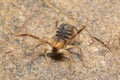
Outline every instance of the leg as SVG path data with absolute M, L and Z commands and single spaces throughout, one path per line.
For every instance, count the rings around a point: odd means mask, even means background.
M 77 34 L 78 31 L 76 27 L 74 25 L 73 27 Z M 78 43 L 79 41 L 79 34 L 78 36 Z
M 40 43 L 33 48 L 32 49 L 32 50 L 38 47 L 42 44 L 47 44 L 51 45 L 47 40 L 41 39 L 40 38 L 30 34 L 21 34 L 16 36 L 28 36 L 36 39 L 40 41 L 42 43 Z M 36 53 L 32 55 L 31 63 L 32 61 L 33 63 L 33 61 L 36 57 L 37 56 L 39 55 Z M 47 56 L 46 52 L 49 50 L 46 48 L 45 47 L 45 52 L 44 50 L 46 60 L 48 64 Z
M 43 43 L 41 43 L 37 44 L 34 48 L 29 49 L 32 50 L 33 50 L 41 45 Z
M 80 35 L 79 35 L 81 31 L 79 29 L 80 32 L 78 34 L 78 41 L 80 45 Z M 82 30 L 85 28 L 87 27 L 84 25 L 82 25 Z
M 99 42 L 111 52 L 113 51 L 104 43 L 104 42 L 97 38 L 93 36 L 91 36 L 92 38 Z
M 46 47 L 44 51 L 45 58 L 47 63 L 49 63 L 48 60 L 47 53 L 48 49 Z
M 80 47 L 71 45 L 69 46 L 68 46 L 64 49 L 70 49 L 75 48 L 79 49 L 80 52 L 82 57 L 83 57 L 83 53 Z M 80 60 L 84 61 L 83 60 L 83 59 L 80 58 Z
M 41 55 L 44 56 L 45 56 L 46 61 L 48 64 L 48 58 L 47 60 L 48 56 L 47 58 L 47 52 L 49 49 L 48 48 L 44 48 L 44 54 Z M 34 53 L 32 56 L 31 60 L 30 61 L 31 64 L 37 57 L 39 57 L 38 53 Z
M 27 36 L 31 37 L 40 41 L 42 43 L 40 43 L 33 48 L 34 50 L 37 46 L 38 47 L 42 44 L 49 44 L 51 47 L 51 44 L 46 40 L 42 38 L 40 38 L 34 35 L 28 34 L 20 34 L 15 36 L 18 36 L 16 37 L 23 36 Z
M 79 31 L 77 29 L 74 25 L 73 28 L 76 33 L 75 34 Z M 79 41 L 80 36 L 79 33 L 77 38 L 78 40 L 79 45 L 80 43 L 80 39 Z M 83 27 L 84 27 L 84 26 L 83 25 Z
M 79 32 L 78 30 L 77 33 L 76 33 L 70 38 L 71 39 L 66 42 L 66 45 L 69 45 L 73 40 L 82 30 L 86 28 L 86 26 L 83 26 L 81 30 L 80 28 Z
M 59 13 L 61 11 L 57 8 L 52 4 L 51 5 L 51 1 L 49 0 L 44 0 L 46 5 L 51 8 L 56 12 Z
M 41 39 L 38 37 L 34 35 L 30 34 L 25 33 L 27 34 L 22 34 L 16 35 L 16 37 L 23 36 L 28 36 L 38 40 L 42 42 L 43 42 L 42 39 Z
M 37 52 L 36 52 L 32 54 L 30 60 L 30 64 L 32 64 L 34 60 L 38 58 L 39 57 L 39 53 Z
M 65 50 L 66 55 L 68 55 L 70 60 L 70 68 L 73 73 L 74 64 L 73 66 L 73 64 L 74 60 L 73 62 L 73 58 L 71 54 L 68 50 Z
M 56 21 L 55 24 L 55 29 L 54 29 L 55 31 L 58 27 L 58 21 Z
M 85 66 L 83 58 L 83 53 L 80 47 L 71 45 L 69 46 L 67 46 L 66 49 L 70 49 L 75 48 L 79 49 L 79 50 L 81 54 L 81 55 L 78 54 L 79 57 L 80 55 L 79 59 L 81 60 L 83 66 Z
M 60 8 L 58 8 L 50 2 L 52 1 L 50 0 L 44 0 L 45 4 L 46 5 L 58 14 L 60 14 L 60 16 L 64 17 L 66 20 L 68 22 L 72 24 L 78 24 L 76 23 L 80 21 L 76 20 L 76 21 L 72 18 L 71 18 L 65 13 L 61 10 L 58 9 Z M 70 21 L 68 21 L 68 20 L 69 20 Z

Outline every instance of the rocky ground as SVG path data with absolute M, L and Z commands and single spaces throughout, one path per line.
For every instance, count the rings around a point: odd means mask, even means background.
M 120 0 L 0 0 L 0 80 L 120 80 L 120 21 Z M 81 56 L 81 52 L 76 49 L 72 49 L 71 52 L 77 54 L 72 54 L 74 60 L 74 64 L 73 71 L 71 71 L 69 58 L 64 55 L 60 57 L 64 60 L 57 60 L 50 56 L 46 59 L 48 59 L 49 63 L 47 63 L 44 56 L 41 56 L 41 54 L 44 54 L 44 48 L 51 46 L 46 45 L 42 45 L 38 47 L 33 50 L 31 50 L 35 45 L 39 44 L 39 41 L 33 38 L 27 36 L 23 36 L 17 37 L 16 35 L 26 33 L 35 35 L 40 38 L 47 37 L 47 41 L 51 37 L 55 35 L 55 24 L 58 20 L 58 26 L 63 23 L 74 25 L 78 30 L 82 28 L 82 24 L 87 26 L 79 35 L 80 41 L 80 45 L 75 45 L 81 48 L 83 55 Z

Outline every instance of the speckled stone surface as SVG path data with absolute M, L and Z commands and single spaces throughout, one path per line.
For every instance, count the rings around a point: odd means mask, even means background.
M 0 0 L 0 80 L 120 80 L 120 0 Z M 87 26 L 80 34 L 80 40 L 81 44 L 77 46 L 79 46 L 82 50 L 83 54 L 81 57 L 77 55 L 73 54 L 72 55 L 74 59 L 74 72 L 70 72 L 70 63 L 69 59 L 68 59 L 61 61 L 57 61 L 53 59 L 50 57 L 48 57 L 49 63 L 47 63 L 44 56 L 40 56 L 38 55 L 43 54 L 43 48 L 46 47 L 50 47 L 47 45 L 42 45 L 32 50 L 30 49 L 32 48 L 39 43 L 39 41 L 30 37 L 25 36 L 17 37 L 16 36 L 16 35 L 24 33 L 32 34 L 37 36 L 41 38 L 44 37 L 48 37 L 48 40 L 53 36 L 55 35 L 55 22 L 58 21 L 58 26 L 62 23 L 66 23 L 74 25 L 77 29 L 81 29 L 82 25 L 86 25 Z M 106 45 L 110 48 L 108 49 L 102 44 L 98 41 L 91 37 L 92 35 L 101 41 Z M 72 52 L 75 53 L 81 54 L 77 49 L 73 49 Z M 30 63 L 33 54 L 35 54 L 36 58 L 34 59 L 32 63 Z M 83 60 L 79 59 L 82 58 Z

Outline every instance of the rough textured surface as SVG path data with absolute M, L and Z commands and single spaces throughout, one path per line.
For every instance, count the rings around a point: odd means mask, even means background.
M 46 0 L 0 0 L 0 80 L 120 80 L 120 1 L 118 0 L 51 0 L 50 2 Z M 84 61 L 80 61 L 79 56 L 73 54 L 74 61 L 74 73 L 71 73 L 70 69 L 69 68 L 69 60 L 61 61 L 56 61 L 52 59 L 49 56 L 49 64 L 47 64 L 44 56 L 40 57 L 38 54 L 38 56 L 31 64 L 30 62 L 32 55 L 36 53 L 41 54 L 43 53 L 43 47 L 47 47 L 49 46 L 45 45 L 39 47 L 34 50 L 29 49 L 33 47 L 39 43 L 39 41 L 35 39 L 28 37 L 16 37 L 15 35 L 22 33 L 26 33 L 33 34 L 41 38 L 45 36 L 49 38 L 54 35 L 54 31 L 55 31 L 54 27 L 56 21 L 59 21 L 59 25 L 60 24 L 64 22 L 74 25 L 78 29 L 80 29 L 83 24 L 87 26 L 87 27 L 80 35 L 80 39 L 81 43 L 79 46 L 84 54 L 82 57 Z M 91 35 L 97 38 L 106 44 L 110 49 L 111 50 L 109 50 L 99 42 L 91 37 Z M 76 48 L 71 52 L 77 52 Z

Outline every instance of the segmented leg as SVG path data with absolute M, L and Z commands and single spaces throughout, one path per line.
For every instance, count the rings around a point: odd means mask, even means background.
M 30 34 L 19 34 L 15 36 L 18 36 L 16 37 L 23 36 L 28 36 L 38 40 L 40 41 L 42 40 L 38 37 L 34 35 Z
M 77 24 L 78 21 L 76 21 L 72 18 L 71 18 L 66 14 L 62 11 L 57 8 L 56 6 L 51 3 L 51 0 L 44 0 L 45 4 L 49 7 L 54 11 L 59 14 L 61 14 L 59 15 L 65 18 L 63 19 L 66 19 L 68 23 L 75 24 L 73 25 Z M 68 22 L 68 20 L 69 20 L 69 21 Z
M 33 50 L 43 44 L 41 43 L 38 44 L 34 47 L 29 50 Z
M 100 43 L 105 47 L 111 52 L 113 51 L 104 43 L 104 42 L 97 38 L 93 36 L 91 36 L 91 37 Z
M 74 65 L 73 64 L 74 60 L 73 62 L 73 58 L 71 54 L 68 50 L 65 50 L 66 55 L 68 55 L 70 60 L 70 68 L 72 73 L 73 71 Z
M 67 50 L 74 48 L 75 48 L 79 49 L 80 53 L 81 53 L 79 57 L 79 58 L 82 62 L 83 67 L 84 66 L 83 57 L 83 53 L 80 47 L 71 45 L 69 46 L 67 46 L 66 49 Z
M 42 43 L 40 43 L 33 48 L 32 49 L 32 50 L 40 46 L 41 45 L 47 44 L 51 45 L 47 40 L 41 39 L 39 37 L 29 34 L 20 34 L 16 36 L 27 36 L 31 37 L 40 41 Z M 37 56 L 39 55 L 36 53 L 35 53 L 32 55 L 31 64 L 36 57 Z M 48 50 L 46 47 L 44 51 L 45 57 L 45 58 L 48 64 L 47 56 L 47 53 L 46 53 Z
M 56 12 L 59 13 L 61 11 L 57 8 L 52 4 L 51 5 L 51 1 L 49 0 L 44 0 L 46 5 L 51 8 Z
M 70 38 L 71 39 L 66 42 L 66 45 L 69 45 L 73 40 L 82 30 L 86 28 L 86 26 L 83 26 L 81 30 L 80 28 L 79 32 L 78 30 L 77 33 L 76 33 Z
M 47 53 L 48 49 L 46 47 L 44 51 L 45 58 L 47 63 L 49 63 L 48 60 Z
M 75 26 L 72 26 L 75 32 L 76 32 L 77 34 L 78 30 Z M 79 40 L 79 34 L 78 36 L 78 42 Z
M 45 56 L 46 62 L 49 63 L 48 61 L 47 52 L 49 49 L 48 48 L 44 48 L 44 54 L 41 55 L 44 56 Z M 32 56 L 31 61 L 30 59 L 31 64 L 37 57 L 39 57 L 38 53 L 34 53 Z
M 34 60 L 38 58 L 39 56 L 39 55 L 36 51 L 35 53 L 31 55 L 30 62 L 32 64 Z
M 79 50 L 81 54 L 82 57 L 83 55 L 81 48 L 77 46 L 70 45 L 65 48 L 67 50 L 74 48 L 80 49 Z
M 58 21 L 56 21 L 55 24 L 55 29 L 54 29 L 55 31 L 58 27 Z
M 16 37 L 23 36 L 27 36 L 31 37 L 40 41 L 42 43 L 40 43 L 33 48 L 33 49 L 40 46 L 42 44 L 49 44 L 51 47 L 51 44 L 46 40 L 42 38 L 40 38 L 34 35 L 30 34 L 20 34 L 15 36 L 18 36 Z

